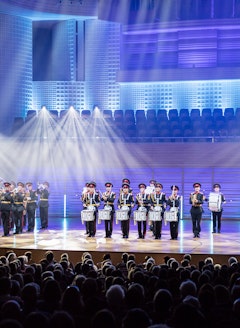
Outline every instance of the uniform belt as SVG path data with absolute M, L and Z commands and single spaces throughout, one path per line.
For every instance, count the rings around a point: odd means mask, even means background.
M 36 203 L 36 201 L 27 201 L 28 205 L 30 203 Z
M 41 201 L 48 201 L 48 199 L 40 198 Z
M 154 207 L 161 206 L 163 206 L 163 204 L 154 204 Z
M 107 202 L 109 203 L 104 203 L 104 205 L 114 205 L 114 203 L 111 203 Z
M 98 206 L 98 204 L 85 204 L 88 206 Z
M 131 206 L 131 204 L 121 204 L 121 206 Z
M 9 201 L 1 201 L 1 203 L 6 204 L 11 204 L 11 202 Z
M 23 202 L 14 202 L 14 204 L 21 205 L 23 205 Z

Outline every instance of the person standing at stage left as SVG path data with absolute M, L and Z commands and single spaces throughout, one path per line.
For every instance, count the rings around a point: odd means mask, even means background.
M 134 207 L 134 198 L 132 192 L 130 192 L 130 185 L 127 183 L 123 183 L 122 186 L 118 200 L 118 208 L 122 210 L 126 210 L 127 214 L 127 220 L 125 220 L 121 221 L 121 227 L 123 238 L 127 238 L 126 239 L 129 237 L 129 233 L 130 219 L 132 207 Z
M 178 228 L 180 216 L 179 207 L 180 209 L 180 201 L 181 197 L 182 196 L 178 195 L 179 187 L 176 185 L 172 185 L 171 187 L 172 193 L 168 198 L 167 202 L 167 206 L 171 207 L 169 208 L 171 209 L 175 209 L 177 214 L 177 221 L 171 221 L 170 224 L 170 231 L 171 239 L 173 240 L 177 240 L 178 236 Z
M 49 184 L 48 182 L 44 182 L 44 183 L 39 185 L 36 193 L 40 195 L 39 206 L 40 217 L 41 225 L 40 229 L 47 229 L 48 227 L 48 218 L 49 200 L 49 194 L 50 196 L 49 189 Z
M 113 220 L 115 211 L 114 204 L 116 197 L 116 193 L 112 191 L 113 184 L 110 182 L 106 182 L 105 184 L 106 190 L 107 191 L 103 192 L 101 200 L 104 202 L 104 210 L 108 210 L 110 213 L 110 220 L 106 220 L 104 221 L 105 225 L 105 238 L 111 238 L 113 229 Z
M 12 208 L 13 200 L 13 196 L 11 190 L 11 183 L 7 182 L 4 182 L 4 188 L 1 192 L 1 217 L 3 225 L 3 237 L 5 237 L 9 236 L 10 230 L 10 212 Z
M 192 206 L 190 211 L 192 220 L 192 229 L 194 236 L 194 238 L 200 238 L 201 227 L 201 223 L 203 210 L 202 206 L 205 199 L 205 197 L 203 193 L 201 191 L 200 193 L 201 185 L 200 183 L 194 183 L 193 186 L 194 190 L 195 191 L 190 194 L 189 202 Z
M 212 233 L 216 233 L 216 224 L 217 226 L 217 232 L 220 233 L 221 233 L 221 225 L 223 208 L 222 205 L 227 202 L 226 201 L 224 196 L 221 192 L 221 186 L 219 183 L 215 183 L 213 186 L 214 194 L 216 195 L 219 202 L 217 210 L 215 207 L 214 210 L 212 210 L 209 202 L 209 209 L 211 210 L 213 223 L 213 229 Z

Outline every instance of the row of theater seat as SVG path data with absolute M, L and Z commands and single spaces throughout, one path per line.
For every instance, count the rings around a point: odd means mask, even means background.
M 102 111 L 100 116 L 95 117 L 90 110 L 83 110 L 81 113 L 76 111 L 77 117 L 87 128 L 85 136 L 92 135 L 91 127 L 97 125 L 102 126 L 102 118 L 104 121 L 104 125 L 112 128 L 116 136 L 123 137 L 142 137 L 161 138 L 172 137 L 176 138 L 181 137 L 228 136 L 240 136 L 240 109 L 227 108 L 224 110 L 217 108 L 213 110 L 205 108 L 201 111 L 198 109 L 193 109 L 190 111 L 187 109 L 175 110 L 177 109 L 168 110 L 150 110 L 146 111 L 140 110 L 135 111 L 131 110 L 124 111 L 120 110 L 113 111 L 107 110 Z M 13 128 L 13 132 L 18 131 L 24 124 L 38 118 L 35 111 L 28 111 L 25 119 L 21 118 L 15 118 Z M 56 122 L 60 122 L 67 117 L 68 111 L 49 111 L 49 113 Z M 97 131 L 106 136 L 104 128 Z

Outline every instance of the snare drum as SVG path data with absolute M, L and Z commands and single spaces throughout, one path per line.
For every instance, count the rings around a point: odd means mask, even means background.
M 164 214 L 164 218 L 165 222 L 176 222 L 178 221 L 178 217 L 177 212 L 178 214 L 178 209 L 174 207 L 171 207 L 169 211 L 165 211 Z
M 101 223 L 102 220 L 106 221 L 110 220 L 110 211 L 108 210 L 102 209 L 104 210 L 99 210 L 98 213 L 98 223 Z
M 111 209 L 113 208 L 109 205 L 105 205 L 104 208 L 104 210 L 109 211 L 113 210 Z
M 87 205 L 87 210 L 92 211 L 94 212 L 96 209 L 93 205 L 89 205 L 88 207 Z
M 94 221 L 94 211 L 88 210 L 82 210 L 81 213 L 81 217 L 82 223 L 86 221 Z
M 126 205 L 123 205 L 121 208 L 121 210 L 126 211 L 130 210 L 128 209 L 130 208 Z
M 216 212 L 220 212 L 221 210 L 221 200 L 222 202 L 221 194 L 212 192 L 209 195 L 209 201 L 208 206 L 210 211 Z
M 160 206 L 155 206 L 153 210 L 155 211 L 153 212 L 157 212 L 161 213 L 162 211 L 162 207 Z
M 149 211 L 148 215 L 149 219 L 149 221 L 161 221 L 162 219 L 161 212 L 159 211 Z
M 128 215 L 128 211 L 124 210 L 117 210 L 116 213 L 116 223 L 118 223 L 118 221 L 125 221 L 129 219 Z
M 134 221 L 146 221 L 146 212 L 137 210 L 138 211 L 134 211 Z

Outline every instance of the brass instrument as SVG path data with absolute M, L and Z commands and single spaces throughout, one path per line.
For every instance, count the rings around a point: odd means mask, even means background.
M 191 201 L 193 206 L 200 206 L 199 202 L 198 204 L 197 193 L 191 193 L 190 198 L 191 196 Z

